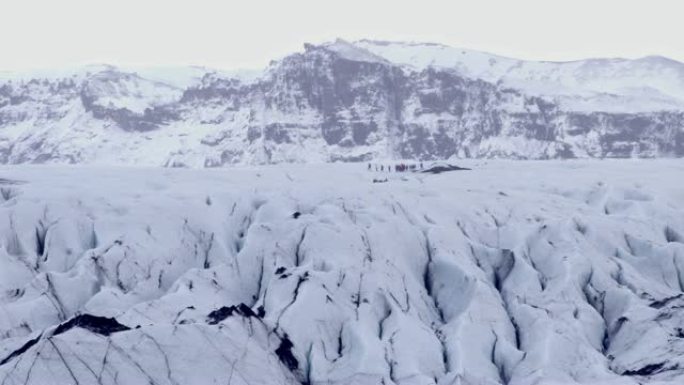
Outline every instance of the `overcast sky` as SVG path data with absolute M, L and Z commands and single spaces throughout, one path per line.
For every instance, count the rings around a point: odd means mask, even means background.
M 201 65 L 220 68 L 257 68 L 265 66 L 271 60 L 302 49 L 303 42 L 321 43 L 339 37 L 350 40 L 365 38 L 387 40 L 426 41 L 485 51 L 523 59 L 568 60 L 590 57 L 638 57 L 648 55 L 661 55 L 684 61 L 684 0 L 415 0 L 245 0 L 239 1 L 189 0 L 3 0 L 0 9 L 0 70 L 60 67 L 93 63 L 140 65 Z

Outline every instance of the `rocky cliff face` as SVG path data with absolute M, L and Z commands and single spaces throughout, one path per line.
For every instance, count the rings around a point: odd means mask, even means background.
M 92 67 L 61 76 L 19 75 L 0 81 L 0 160 L 4 163 L 102 163 L 183 166 L 216 166 L 235 163 L 260 163 L 408 158 L 427 159 L 462 157 L 562 158 L 581 157 L 649 157 L 684 156 L 684 64 L 660 59 L 589 61 L 578 63 L 534 63 L 517 61 L 474 53 L 424 45 L 369 42 L 348 43 L 341 41 L 317 46 L 307 45 L 304 51 L 275 62 L 259 76 L 248 78 L 208 70 L 190 82 L 177 82 L 108 66 Z M 409 52 L 413 61 L 401 59 Z M 415 63 L 416 56 L 427 63 Z

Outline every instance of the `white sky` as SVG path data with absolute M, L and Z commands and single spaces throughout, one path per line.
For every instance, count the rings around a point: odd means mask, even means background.
M 635 57 L 656 54 L 684 61 L 684 0 L 334 0 L 252 0 L 230 1 L 206 0 L 1 0 L 0 5 L 0 70 L 60 67 L 82 64 L 101 63 L 140 65 L 202 65 L 220 68 L 261 68 L 271 60 L 302 49 L 303 42 L 321 43 L 339 37 L 350 40 L 363 38 L 436 42 L 524 59 L 569 60 L 590 57 Z

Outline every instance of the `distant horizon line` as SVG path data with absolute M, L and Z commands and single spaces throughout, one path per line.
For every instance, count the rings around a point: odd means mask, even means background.
M 603 61 L 636 61 L 650 59 L 660 59 L 684 65 L 684 62 L 662 54 L 649 54 L 632 57 L 620 56 L 590 56 L 582 58 L 566 60 L 549 60 L 527 59 L 498 54 L 490 51 L 459 47 L 443 43 L 426 41 L 409 41 L 365 38 L 351 40 L 340 38 L 317 43 L 305 42 L 300 43 L 300 49 L 268 60 L 265 65 L 243 66 L 226 66 L 207 64 L 158 63 L 154 64 L 130 61 L 96 60 L 85 62 L 75 62 L 68 64 L 61 64 L 53 66 L 38 66 L 9 69 L 0 67 L 0 78 L 4 75 L 19 75 L 32 72 L 67 71 L 92 67 L 111 67 L 119 69 L 150 70 L 194 69 L 221 72 L 243 72 L 247 73 L 266 70 L 273 62 L 277 62 L 293 54 L 304 52 L 307 46 L 322 47 L 340 41 L 355 45 L 361 42 L 375 43 L 379 45 L 401 44 L 409 46 L 438 46 L 463 51 L 495 56 L 500 58 L 524 62 L 538 63 L 565 64 L 596 60 Z

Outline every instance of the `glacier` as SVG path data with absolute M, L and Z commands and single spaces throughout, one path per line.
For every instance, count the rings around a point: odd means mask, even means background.
M 223 169 L 185 169 L 47 165 L 0 166 L 0 384 L 363 384 L 440 385 L 681 384 L 684 380 L 684 191 L 684 164 L 677 159 L 532 161 L 472 160 L 457 162 L 470 170 L 439 173 L 378 173 L 359 163 L 246 165 Z

